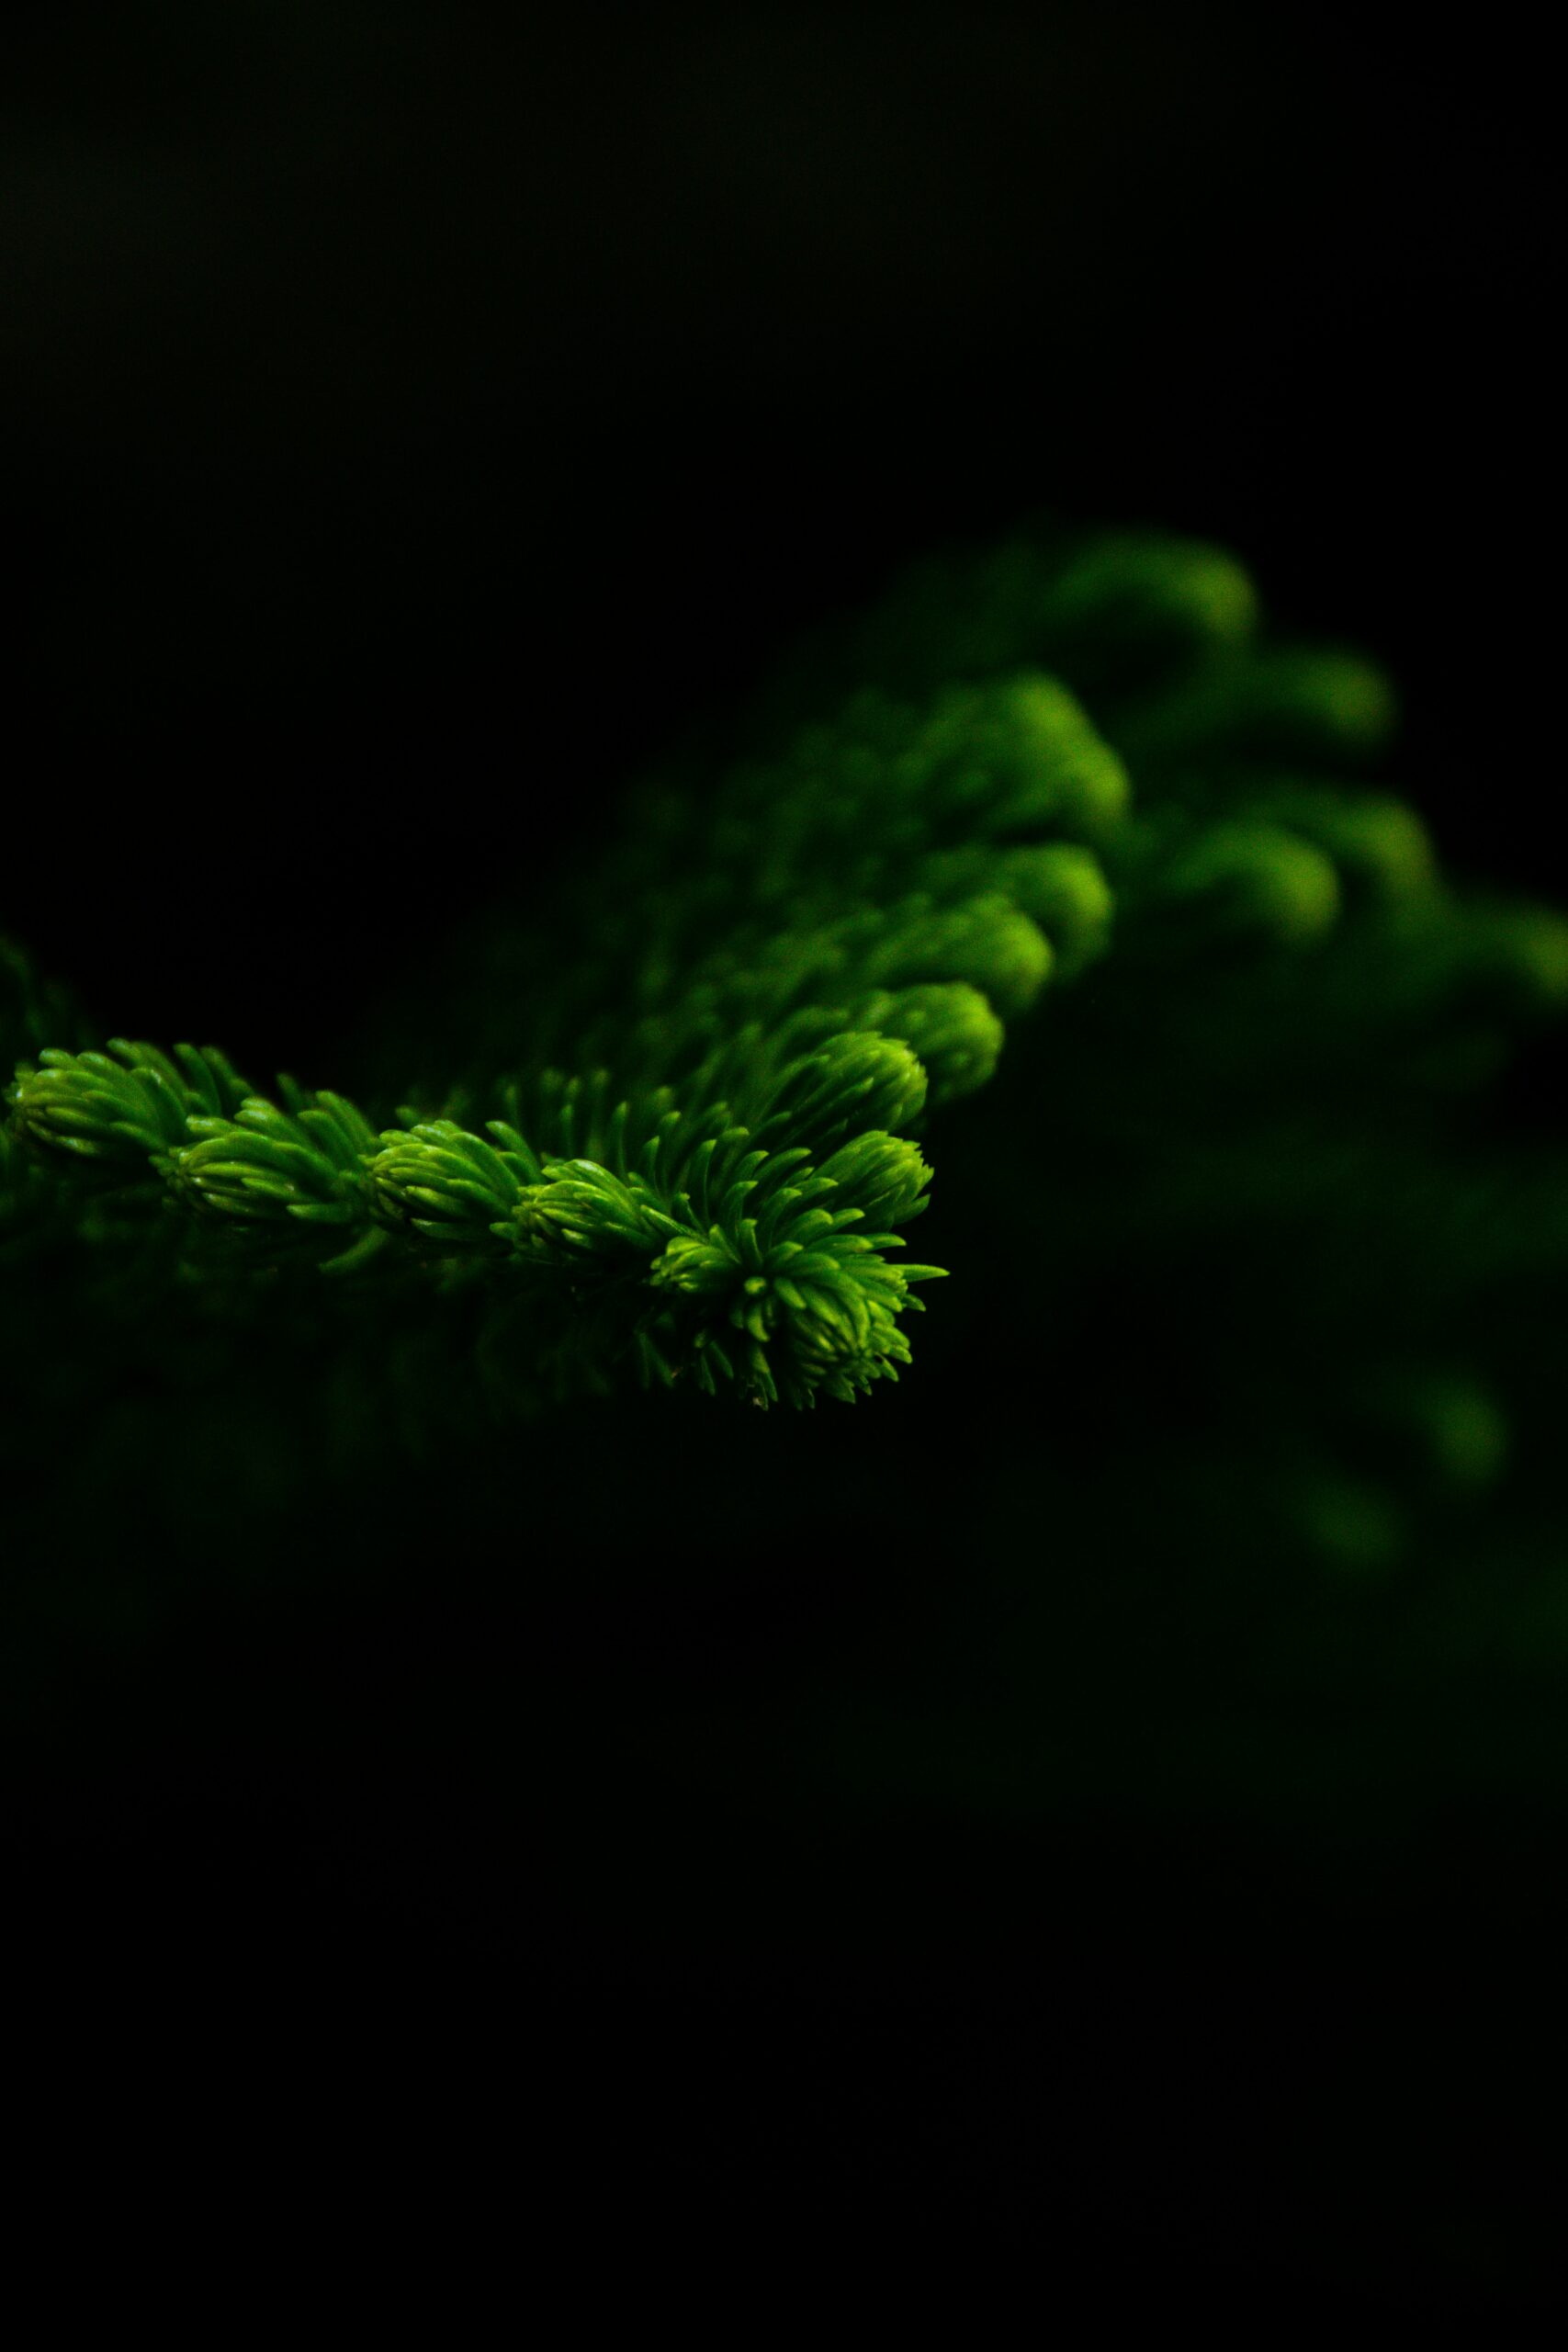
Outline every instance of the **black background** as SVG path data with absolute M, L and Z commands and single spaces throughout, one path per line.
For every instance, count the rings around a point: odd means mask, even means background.
M 784 631 L 942 538 L 1005 529 L 1027 508 L 1185 527 L 1238 547 L 1283 623 L 1363 644 L 1395 670 L 1409 711 L 1403 777 L 1469 865 L 1535 880 L 1556 808 L 1539 754 L 1552 650 L 1547 571 L 1550 146 L 1535 133 L 1538 64 L 1501 17 L 1410 33 L 1364 10 L 916 6 L 569 13 L 280 5 L 207 9 L 12 10 L 2 108 L 6 537 L 20 596 L 11 699 L 18 813 L 49 842 L 65 808 L 78 831 L 69 871 L 25 863 L 7 878 L 6 919 L 96 993 L 111 1027 L 159 1035 L 198 1018 L 265 1065 L 325 1050 L 334 1024 L 364 1014 L 409 925 L 458 922 L 477 870 L 527 873 L 552 834 L 595 822 L 616 779 L 764 658 Z
M 1549 270 L 1553 190 L 1534 96 L 1545 69 L 1502 11 L 1402 29 L 1353 8 L 931 5 L 526 12 L 358 4 L 80 6 L 12 6 L 0 46 L 1 502 L 12 587 L 2 920 L 119 1034 L 219 1038 L 243 1065 L 344 1083 L 337 1059 L 412 951 L 613 813 L 615 786 L 689 718 L 754 675 L 783 635 L 942 538 L 1005 530 L 1025 510 L 1182 527 L 1237 548 L 1283 625 L 1364 646 L 1393 670 L 1407 716 L 1395 771 L 1457 865 L 1550 895 L 1567 889 L 1545 746 L 1557 690 Z M 920 1979 L 763 1998 L 724 1980 L 588 1996 L 548 1973 L 514 2000 L 515 1950 L 420 1904 L 364 1908 L 351 1884 L 406 1789 L 348 1812 L 314 1879 L 237 1812 L 214 1814 L 199 1902 L 187 1844 L 150 1825 L 118 1862 L 87 1813 L 48 1865 L 63 1918 L 112 1917 L 175 2000 L 218 2010 L 217 2050 L 341 2043 L 356 2089 L 318 2067 L 307 2100 L 356 2150 L 366 2124 L 510 2137 L 511 2156 L 471 2173 L 477 2227 L 505 2231 L 538 2150 L 515 2117 L 547 2077 L 555 2227 L 662 2238 L 671 2260 L 705 2261 L 705 2213 L 781 2256 L 881 2245 L 907 2262 L 976 2227 L 1109 2294 L 1249 2267 L 1246 2221 L 1160 2221 L 1145 2170 L 1182 2171 L 1133 2120 L 1201 2100 L 1205 2054 L 1128 1962 L 1125 2062 L 1093 2144 L 1046 2143 L 998 2092 L 1022 2036 L 1048 2106 L 1050 2064 L 1077 2082 L 1070 2019 L 1093 1989 L 1058 1979 L 1047 2033 L 1032 1979 L 978 1998 Z M 1301 2298 L 1357 2266 L 1314 2255 L 1306 2226 L 1267 2278 Z

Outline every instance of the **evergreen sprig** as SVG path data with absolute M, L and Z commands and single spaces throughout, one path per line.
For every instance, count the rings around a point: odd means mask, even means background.
M 1387 684 L 1356 655 L 1262 643 L 1251 582 L 1222 551 L 1165 537 L 1046 534 L 921 568 L 873 609 L 796 652 L 716 751 L 684 755 L 632 791 L 621 842 L 562 879 L 551 915 L 481 940 L 454 1007 L 432 977 L 423 1012 L 465 1044 L 459 1068 L 427 1063 L 395 1116 L 284 1078 L 264 1093 L 213 1048 L 85 1039 L 12 948 L 0 967 L 12 1080 L 0 1191 L 11 1246 L 64 1228 L 106 1259 L 252 1317 L 279 1275 L 324 1272 L 369 1329 L 375 1297 L 478 1300 L 477 1360 L 495 1361 L 495 1331 L 556 1390 L 633 1376 L 800 1405 L 862 1393 L 907 1364 L 914 1286 L 943 1270 L 897 1261 L 931 1177 L 918 1143 L 932 1116 L 990 1080 L 1008 1034 L 1049 988 L 1153 1010 L 1171 990 L 1198 1001 L 1199 975 L 1328 956 L 1328 989 L 1355 993 L 1366 1035 L 1415 1087 L 1473 1084 L 1506 1051 L 1522 1019 L 1568 1000 L 1568 924 L 1550 910 L 1470 901 L 1448 888 L 1415 813 L 1359 778 L 1393 719 Z

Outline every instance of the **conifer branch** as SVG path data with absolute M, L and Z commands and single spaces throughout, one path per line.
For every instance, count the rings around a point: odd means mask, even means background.
M 13 948 L 0 964 L 9 1084 L 0 1185 L 8 1251 L 61 1227 L 145 1277 L 252 1315 L 279 1275 L 327 1274 L 344 1298 L 472 1295 L 485 1301 L 476 1349 L 488 1361 L 502 1325 L 561 1388 L 633 1377 L 800 1406 L 864 1393 L 910 1361 L 904 1318 L 939 1267 L 903 1262 L 904 1227 L 926 1207 L 928 1122 L 991 1080 L 1010 1026 L 1090 974 L 1100 1002 L 1186 989 L 1200 967 L 1326 954 L 1363 1002 L 1367 1029 L 1432 1069 L 1483 1001 L 1503 1031 L 1568 999 L 1568 924 L 1548 910 L 1467 902 L 1448 890 L 1415 814 L 1356 779 L 1393 722 L 1388 687 L 1358 656 L 1258 644 L 1257 601 L 1242 571 L 1220 551 L 1156 537 L 1056 536 L 923 568 L 873 610 L 792 658 L 744 719 L 741 746 L 637 786 L 620 843 L 564 879 L 554 916 L 482 944 L 450 1030 L 462 1056 L 393 1115 L 284 1078 L 266 1094 L 210 1047 L 86 1039 Z

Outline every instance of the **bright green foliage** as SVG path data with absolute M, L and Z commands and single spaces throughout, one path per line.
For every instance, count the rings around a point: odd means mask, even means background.
M 1098 1099 L 1080 1041 L 1122 1018 L 1145 1032 L 1249 967 L 1259 1003 L 1310 967 L 1314 989 L 1358 1008 L 1359 1033 L 1385 1088 L 1461 1091 L 1497 1065 L 1519 1020 L 1568 1000 L 1568 924 L 1547 911 L 1457 899 L 1440 881 L 1424 828 L 1405 806 L 1346 777 L 1385 741 L 1393 713 L 1386 683 L 1359 656 L 1263 644 L 1247 575 L 1223 552 L 1156 536 L 1048 534 L 929 565 L 792 657 L 719 748 L 691 753 L 632 790 L 619 842 L 556 880 L 549 914 L 481 939 L 449 1005 L 433 974 L 404 1046 L 389 1035 L 387 1113 L 283 1079 L 265 1095 L 213 1049 L 85 1039 L 13 949 L 0 967 L 13 1080 L 0 1186 L 11 1251 L 64 1230 L 129 1287 L 161 1281 L 252 1329 L 276 1277 L 330 1274 L 344 1347 L 395 1311 L 401 1350 L 424 1315 L 462 1317 L 491 1404 L 505 1414 L 626 1376 L 799 1405 L 860 1394 L 908 1363 L 912 1287 L 941 1270 L 902 1261 L 905 1226 L 925 1207 L 930 1170 L 913 1137 L 994 1076 L 1009 1029 L 1060 990 L 1054 1083 L 1067 1104 Z M 1487 1407 L 1427 1385 L 1438 1453 L 1460 1463 L 1492 1459 Z M 1372 1521 L 1328 1477 L 1311 1511 L 1364 1549 Z M 1204 1042 L 1215 1071 L 1245 1031 L 1222 1020 Z M 1087 979 L 1092 1019 L 1066 1010 Z M 419 1039 L 460 1039 L 454 1060 Z
M 0 953 L 0 1055 L 17 1072 L 0 1139 L 0 1283 L 8 1508 L 0 1704 L 50 1743 L 37 1781 L 94 1741 L 106 1783 L 155 1739 L 158 1766 L 285 1755 L 335 1849 L 387 1765 L 388 1863 L 442 1919 L 522 1885 L 530 1941 L 547 1912 L 635 1962 L 754 1951 L 764 1981 L 887 1983 L 909 1960 L 1050 1954 L 1062 1910 L 1127 1878 L 1157 1996 L 1163 1919 L 1229 1918 L 1271 1973 L 1269 1887 L 1288 1883 L 1312 1960 L 1372 1953 L 1391 1915 L 1529 1952 L 1568 1818 L 1568 1577 L 1562 1537 L 1562 1402 L 1568 1382 L 1568 1159 L 1562 1125 L 1568 921 L 1447 878 L 1418 814 L 1375 780 L 1389 697 L 1362 662 L 1268 644 L 1247 579 L 1230 557 L 1165 538 L 1047 535 L 933 563 L 795 654 L 759 694 L 632 790 L 618 837 L 467 933 L 455 970 L 398 952 L 407 992 L 333 1070 L 344 1094 L 249 1084 L 214 1053 L 105 1042 L 13 953 Z M 941 1290 L 908 1242 L 933 1192 Z M 431 1868 L 410 1871 L 402 1817 L 428 1810 Z M 1409 2086 L 1429 2075 L 1430 2004 L 1405 2041 Z M 874 1397 L 857 1416 L 731 1410 Z M 158 1674 L 127 1669 L 164 1632 Z
M 20 1073 L 11 1099 L 13 1132 L 40 1154 L 77 1163 L 85 1172 L 109 1180 L 142 1176 L 150 1160 L 162 1173 L 204 1116 L 220 1125 L 243 1106 L 252 1090 L 234 1074 L 221 1055 L 180 1046 L 172 1057 L 149 1044 L 113 1039 L 107 1052 L 71 1053 L 52 1046 L 42 1049 L 37 1069 Z

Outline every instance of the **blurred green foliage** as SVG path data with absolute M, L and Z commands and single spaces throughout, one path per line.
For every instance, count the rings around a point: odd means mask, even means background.
M 268 1102 L 214 1050 L 89 1046 L 82 1021 L 7 950 L 8 1051 L 19 1066 L 5 1143 L 13 1517 L 6 1603 L 61 1633 L 159 1618 L 179 1589 L 210 1598 L 248 1555 L 260 1586 L 322 1574 L 309 1529 L 344 1495 L 368 1528 L 415 1463 L 480 1545 L 520 1477 L 536 1524 L 564 1513 L 598 1557 L 672 1552 L 682 1577 L 745 1575 L 747 1557 L 910 1545 L 937 1561 L 935 1684 L 817 1697 L 821 1661 L 802 1649 L 791 1768 L 886 1799 L 901 1791 L 1024 1812 L 1059 1801 L 1063 1773 L 1126 1803 L 1303 1809 L 1342 1826 L 1348 1773 L 1401 1807 L 1493 1784 L 1558 1788 L 1554 1717 L 1568 1606 L 1558 1580 L 1553 1292 L 1568 1244 L 1559 1140 L 1519 1114 L 1520 1068 L 1568 994 L 1568 924 L 1550 910 L 1474 898 L 1443 881 L 1419 822 L 1365 779 L 1393 720 L 1387 686 L 1351 655 L 1269 643 L 1247 575 L 1224 553 L 1177 539 L 1042 531 L 931 563 L 795 651 L 749 708 L 701 736 L 630 797 L 623 837 L 410 987 L 361 1060 L 384 1109 L 283 1082 Z M 694 1419 L 684 1397 L 614 1402 L 632 1380 L 813 1400 L 908 1362 L 896 1226 L 923 1205 L 930 1125 L 950 1285 L 919 1390 L 845 1446 Z M 1301 1719 L 1376 1682 L 1385 1709 L 1367 1753 L 1315 1745 Z M 1164 1742 L 1157 1791 L 1125 1729 L 1125 1677 Z M 66 1430 L 76 1516 L 28 1475 Z M 1462 1736 L 1453 1690 L 1493 1693 L 1509 1736 Z M 995 1659 L 966 1695 L 951 1668 L 974 1644 Z M 572 1396 L 604 1396 L 603 1419 L 547 1416 Z M 42 1689 L 27 1648 L 12 1653 L 20 1696 Z M 103 1515 L 134 1494 L 118 1547 Z

